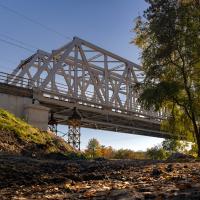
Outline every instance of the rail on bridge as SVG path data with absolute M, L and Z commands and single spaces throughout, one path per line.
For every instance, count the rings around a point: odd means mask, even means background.
M 0 92 L 12 90 L 16 91 L 16 95 L 23 91 L 24 96 L 28 95 L 33 99 L 33 103 L 36 102 L 50 109 L 49 119 L 49 123 L 53 126 L 57 124 L 67 124 L 71 128 L 68 137 L 71 144 L 77 148 L 80 148 L 80 132 L 77 128 L 82 127 L 100 129 L 104 130 L 136 134 L 159 137 L 169 138 L 171 134 L 160 131 L 160 121 L 164 118 L 164 113 L 144 110 L 137 101 L 139 94 L 134 88 L 135 84 L 144 79 L 144 74 L 140 66 L 130 61 L 79 38 L 75 37 L 72 41 L 64 46 L 50 53 L 39 50 L 34 54 L 25 60 L 21 61 L 18 67 L 10 74 L 0 73 L 0 80 L 1 83 Z M 72 124 L 70 120 L 73 115 L 79 116 L 79 122 L 78 126 Z

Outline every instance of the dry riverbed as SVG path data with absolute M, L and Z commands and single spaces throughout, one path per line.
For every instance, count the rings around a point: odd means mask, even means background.
M 99 200 L 104 199 L 109 200 L 115 200 L 154 199 L 158 200 L 167 199 L 187 199 L 200 199 L 200 162 L 195 161 L 185 162 L 174 162 L 170 163 L 164 162 L 129 160 L 119 160 L 79 161 L 38 160 L 20 156 L 7 155 L 1 154 L 0 157 L 0 199 L 19 199 L 23 200 L 40 199 L 44 200 L 49 199 L 69 199 L 73 200 L 78 199 L 92 199 Z

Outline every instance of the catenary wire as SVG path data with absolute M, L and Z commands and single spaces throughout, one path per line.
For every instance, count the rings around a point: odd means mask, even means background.
M 21 45 L 15 43 L 4 39 L 0 38 L 0 41 L 7 44 L 17 47 L 23 49 L 32 53 L 34 53 L 34 51 Z
M 0 2 L 0 7 L 20 17 L 26 19 L 26 20 L 35 24 L 38 25 L 44 29 L 45 29 L 54 33 L 66 39 L 71 40 L 72 38 L 56 30 L 55 29 L 48 26 L 29 17 L 23 14 L 22 14 L 19 12 L 6 6 L 1 3 Z
M 14 42 L 16 42 L 24 46 L 24 45 L 28 47 L 28 48 L 35 49 L 40 49 L 38 47 L 34 46 L 31 44 L 26 43 L 12 37 L 2 33 L 0 33 L 0 37 L 1 36 L 10 40 Z

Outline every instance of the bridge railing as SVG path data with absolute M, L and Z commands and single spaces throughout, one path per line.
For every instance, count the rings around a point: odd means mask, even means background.
M 25 88 L 27 88 L 31 89 L 33 86 L 31 79 L 25 78 L 26 77 L 14 76 L 14 75 L 3 72 L 0 72 L 0 83 L 3 83 L 17 86 Z
M 55 99 L 56 99 L 60 100 L 69 102 L 68 101 L 73 102 L 73 98 L 78 104 L 82 104 L 91 107 L 102 109 L 104 109 L 105 106 L 112 111 L 118 113 L 132 115 L 143 118 L 149 119 L 153 119 L 157 121 L 159 121 L 167 117 L 162 111 L 158 112 L 154 112 L 153 110 L 145 110 L 138 104 L 132 104 L 132 109 L 122 108 L 119 105 L 118 107 L 113 103 L 114 104 L 104 105 L 102 104 L 94 101 L 94 99 L 92 96 L 93 92 L 88 92 L 90 91 L 85 92 L 84 95 L 81 95 L 81 94 L 74 98 L 72 94 L 70 92 L 68 95 L 68 90 L 67 86 L 61 83 L 56 83 L 57 87 L 56 89 L 52 89 L 51 87 L 46 86 L 44 90 L 43 88 L 43 94 L 45 97 L 49 97 Z M 122 100 L 121 99 L 121 103 L 123 104 L 126 102 Z

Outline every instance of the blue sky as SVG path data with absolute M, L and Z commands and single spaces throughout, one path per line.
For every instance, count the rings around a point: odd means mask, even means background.
M 40 49 L 51 52 L 50 51 L 66 44 L 73 36 L 77 36 L 93 43 L 126 58 L 140 65 L 139 55 L 139 49 L 130 42 L 134 35 L 131 31 L 134 24 L 134 20 L 138 15 L 142 15 L 143 11 L 148 5 L 142 0 L 41 0 L 0 0 L 0 71 L 10 72 L 19 64 L 20 60 L 24 59 L 32 54 L 35 50 Z M 80 148 L 84 148 L 90 138 L 97 138 L 102 145 L 111 146 L 115 148 L 129 148 L 135 150 L 144 150 L 162 141 L 162 139 L 133 135 L 116 133 L 86 129 L 81 129 L 82 134 L 81 139 L 82 143 Z M 24 46 L 30 50 L 30 51 L 7 44 L 1 40 L 17 43 L 16 40 L 26 44 L 19 43 L 17 44 Z M 25 16 L 20 16 L 11 10 L 3 8 L 2 5 L 7 7 Z M 45 24 L 45 27 L 39 24 Z M 33 24 L 30 19 L 34 20 Z M 62 131 L 66 130 L 62 128 Z

